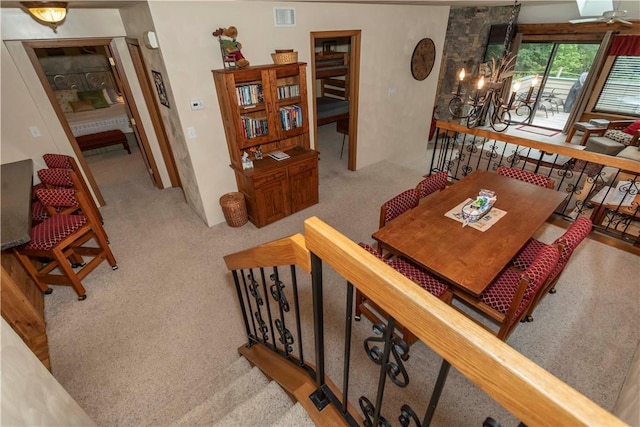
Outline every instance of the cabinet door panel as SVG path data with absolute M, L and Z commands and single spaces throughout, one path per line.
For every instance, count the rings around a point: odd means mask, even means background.
M 318 180 L 317 159 L 311 159 L 311 160 L 297 165 L 293 165 L 290 169 L 290 182 L 289 182 L 291 198 L 291 209 L 293 213 L 318 203 Z
M 258 209 L 258 226 L 260 227 L 278 220 L 290 214 L 291 212 L 289 207 L 288 194 L 288 187 L 286 178 L 271 183 L 260 188 L 256 188 L 256 202 Z

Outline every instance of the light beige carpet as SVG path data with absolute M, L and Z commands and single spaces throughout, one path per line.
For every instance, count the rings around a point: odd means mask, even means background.
M 101 426 L 170 425 L 228 383 L 220 373 L 238 358 L 236 349 L 246 341 L 231 275 L 224 267 L 223 255 L 304 230 L 302 221 L 313 214 L 355 241 L 371 242 L 370 234 L 377 228 L 380 204 L 401 191 L 414 186 L 426 171 L 417 171 L 386 162 L 351 172 L 346 170 L 346 158 L 338 160 L 342 138 L 330 125 L 321 128 L 320 203 L 259 230 L 249 223 L 236 229 L 223 224 L 208 228 L 185 203 L 180 189 L 157 190 L 152 187 L 137 150 L 129 156 L 123 151 L 91 156 L 87 158 L 109 205 L 101 208 L 119 269 L 113 272 L 105 262 L 83 281 L 89 298 L 80 303 L 70 288 L 57 287 L 45 299 L 53 374 L 94 420 Z M 576 251 L 559 284 L 557 294 L 547 296 L 535 313 L 535 322 L 519 325 L 507 343 L 605 408 L 612 409 L 634 350 L 640 340 L 637 324 L 640 312 L 638 279 L 640 268 L 637 257 L 589 240 Z M 513 417 L 453 369 L 436 412 L 433 426 L 479 426 L 488 415 L 506 425 L 517 425 Z M 395 426 L 401 403 L 409 403 L 422 417 L 440 365 L 440 359 L 421 343 L 413 345 L 407 366 L 412 383 L 405 390 L 389 385 L 382 414 Z M 328 373 L 340 385 L 345 282 L 325 267 Z M 362 393 L 375 402 L 376 368 L 362 352 L 362 340 L 371 334 L 371 324 L 365 320 L 355 324 L 350 400 L 355 404 Z M 302 275 L 299 285 L 306 333 L 311 327 L 309 278 Z M 564 230 L 547 224 L 539 233 L 539 238 L 550 242 Z M 312 335 L 306 335 L 305 356 L 312 359 Z

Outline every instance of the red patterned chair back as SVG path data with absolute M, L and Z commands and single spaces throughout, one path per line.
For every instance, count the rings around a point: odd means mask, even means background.
M 554 281 L 564 269 L 577 246 L 586 238 L 591 231 L 593 224 L 590 218 L 582 216 L 575 220 L 565 232 L 564 234 L 554 241 L 554 245 L 558 246 L 561 250 L 560 259 L 557 266 L 549 277 L 550 282 Z
M 74 188 L 74 183 L 71 177 L 72 170 L 63 168 L 49 168 L 47 169 L 42 169 L 37 172 L 38 176 L 40 180 L 46 187 L 51 188 L 61 187 L 68 188 Z
M 59 207 L 76 207 L 80 205 L 75 195 L 76 191 L 73 189 L 67 189 L 61 188 L 59 189 L 40 189 L 36 191 L 36 195 L 42 204 L 46 206 Z
M 417 206 L 419 199 L 417 190 L 413 187 L 412 189 L 406 190 L 384 203 L 381 207 L 380 224 L 381 229 L 385 224 L 394 219 L 403 213 Z
M 553 189 L 555 184 L 555 183 L 551 178 L 525 170 L 504 166 L 500 166 L 497 170 L 498 175 L 504 176 L 516 179 L 521 181 L 548 188 Z
M 539 251 L 531 265 L 522 273 L 522 277 L 527 277 L 529 281 L 525 293 L 525 299 L 527 300 L 531 299 L 544 284 L 549 276 L 559 263 L 560 255 L 558 248 L 554 246 L 545 246 Z M 519 310 L 517 314 L 521 313 Z
M 442 171 L 428 177 L 422 180 L 418 185 L 417 190 L 419 193 L 419 198 L 425 197 L 437 191 L 445 189 L 447 185 L 448 179 L 448 171 Z
M 55 154 L 49 153 L 42 156 L 48 168 L 56 168 L 69 169 L 73 169 L 70 159 L 70 156 L 65 155 L 61 154 Z

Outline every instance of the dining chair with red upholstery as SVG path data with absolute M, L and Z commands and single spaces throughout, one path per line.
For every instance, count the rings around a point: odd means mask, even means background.
M 95 203 L 91 195 L 91 193 L 87 184 L 83 177 L 82 171 L 73 157 L 67 155 L 52 153 L 43 154 L 43 159 L 48 168 L 59 169 L 72 169 L 78 179 L 77 181 L 82 187 L 82 191 L 86 194 L 93 206 L 95 206 L 101 221 L 103 221 L 102 216 Z
M 360 242 L 360 246 L 380 260 L 384 262 L 414 282 L 419 286 L 449 305 L 451 301 L 453 294 L 449 286 L 422 268 L 411 262 L 401 257 L 391 259 L 387 259 L 379 254 L 372 246 Z M 358 322 L 363 314 L 373 323 L 382 323 L 380 316 L 385 317 L 389 317 L 381 308 L 367 298 L 360 290 L 356 289 L 355 298 L 355 312 L 354 319 Z M 417 341 L 417 337 L 408 329 L 397 322 L 396 327 L 402 334 L 402 338 L 409 347 Z
M 533 311 L 542 299 L 548 293 L 555 293 L 557 284 L 559 279 L 575 250 L 579 245 L 589 234 L 593 228 L 593 224 L 590 218 L 582 216 L 574 221 L 562 235 L 555 240 L 552 244 L 558 247 L 560 251 L 560 259 L 555 269 L 553 270 L 538 297 L 531 306 L 526 315 L 526 321 L 533 321 L 532 315 Z M 525 270 L 533 261 L 538 251 L 547 245 L 537 239 L 531 238 L 513 261 L 513 265 L 520 270 Z
M 101 222 L 103 222 L 103 218 L 98 208 L 90 194 L 86 192 L 84 182 L 78 174 L 71 169 L 65 168 L 48 168 L 38 170 L 37 175 L 43 185 L 47 188 L 73 188 L 84 193 L 87 197 L 89 204 Z
M 116 259 L 100 231 L 101 226 L 100 221 L 90 207 L 86 196 L 80 191 L 73 189 L 40 189 L 35 194 L 46 207 L 63 208 L 79 206 L 83 213 L 77 214 L 56 213 L 31 229 L 29 242 L 14 249 L 14 253 L 33 281 L 44 294 L 53 292 L 48 284 L 71 286 L 81 300 L 86 299 L 86 291 L 81 281 L 102 262 L 106 259 L 113 269 L 117 269 Z M 90 258 L 87 263 L 84 258 Z M 80 268 L 76 272 L 73 268 Z
M 443 171 L 429 176 L 420 181 L 416 189 L 418 192 L 419 200 L 433 193 L 446 189 L 448 181 L 448 171 Z
M 496 331 L 486 327 L 504 342 L 526 314 L 530 306 L 534 302 L 537 295 L 542 289 L 551 273 L 557 265 L 560 255 L 557 247 L 552 245 L 545 245 L 536 255 L 533 261 L 524 272 L 515 268 L 509 268 L 503 271 L 491 285 L 477 298 L 460 291 L 454 290 L 454 298 L 462 301 L 475 310 L 499 325 L 499 329 Z M 458 310 L 483 326 L 485 325 L 464 311 L 454 305 Z
M 418 192 L 416 188 L 411 188 L 395 196 L 381 205 L 380 211 L 379 228 L 384 227 L 389 222 L 411 209 L 415 208 L 419 202 Z M 382 255 L 382 245 L 378 242 L 378 252 Z
M 504 176 L 516 179 L 525 182 L 544 187 L 551 189 L 554 189 L 555 185 L 555 181 L 549 177 L 525 170 L 506 166 L 499 166 L 496 171 L 498 175 Z

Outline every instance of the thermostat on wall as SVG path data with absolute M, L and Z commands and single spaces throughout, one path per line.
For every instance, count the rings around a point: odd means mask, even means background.
M 156 33 L 153 31 L 147 31 L 143 33 L 143 36 L 144 44 L 147 48 L 152 49 L 157 49 L 159 45 L 157 40 Z

